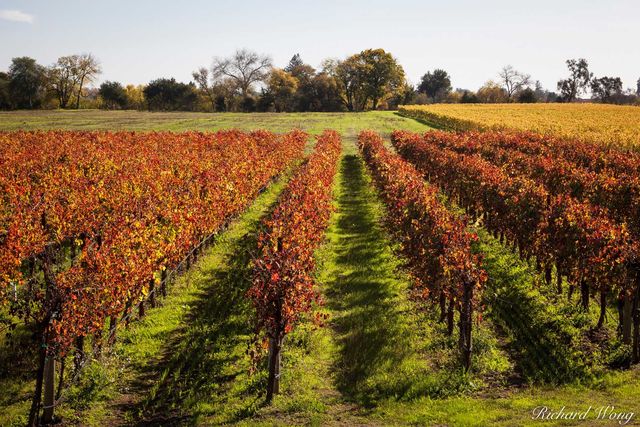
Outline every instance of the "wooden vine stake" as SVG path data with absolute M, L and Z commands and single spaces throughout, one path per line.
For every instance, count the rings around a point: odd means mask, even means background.
M 633 351 L 633 363 L 640 363 L 640 271 L 636 271 L 636 286 L 634 291 L 633 304 L 633 326 L 634 324 L 633 333 L 632 345 Z
M 42 423 L 45 424 L 49 424 L 53 422 L 54 413 L 55 379 L 55 366 L 56 364 L 54 356 L 47 356 L 46 358 L 44 370 L 44 390 Z
M 459 327 L 460 329 L 460 337 L 459 341 L 462 359 L 462 364 L 466 373 L 471 368 L 472 344 L 472 329 L 473 297 L 474 282 L 466 281 L 463 285 L 463 295 L 460 313 Z
M 282 335 L 280 325 L 281 321 L 282 305 L 281 300 L 278 304 L 278 309 L 276 319 L 276 326 L 272 337 L 270 337 L 268 371 L 268 380 L 267 395 L 266 399 L 268 403 L 272 402 L 274 394 L 279 394 L 281 357 L 282 343 Z M 277 240 L 276 250 L 278 254 L 282 252 L 282 239 L 280 236 Z
M 277 331 L 275 339 L 270 337 L 268 375 L 268 384 L 266 401 L 270 403 L 273 399 L 274 395 L 279 394 L 280 390 L 280 370 L 281 364 L 282 336 Z

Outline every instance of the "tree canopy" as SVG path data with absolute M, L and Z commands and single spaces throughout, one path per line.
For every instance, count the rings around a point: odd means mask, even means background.
M 451 92 L 452 88 L 449 74 L 444 70 L 440 69 L 436 69 L 432 72 L 428 72 L 422 76 L 421 81 L 418 87 L 418 91 L 427 95 L 434 102 L 438 102 L 442 100 Z
M 623 87 L 622 80 L 618 77 L 606 77 L 594 78 L 590 84 L 593 97 L 602 102 L 615 102 L 615 98 L 621 96 L 623 93 Z
M 102 98 L 104 108 L 111 109 L 125 109 L 128 105 L 128 98 L 125 89 L 121 84 L 117 82 L 106 81 L 101 84 L 98 92 L 100 97 Z
M 560 80 L 557 85 L 558 90 L 561 92 L 561 96 L 564 101 L 569 102 L 575 101 L 578 96 L 586 90 L 593 76 L 593 75 L 588 68 L 588 62 L 582 58 L 577 60 L 573 59 L 566 60 L 566 63 L 569 69 L 570 75 L 567 79 Z
M 152 81 L 143 90 L 146 101 L 149 110 L 164 110 L 173 111 L 177 110 L 194 111 L 197 104 L 197 97 L 195 85 L 178 82 L 173 78 L 169 79 L 161 78 Z
M 40 106 L 46 94 L 46 68 L 38 64 L 35 59 L 28 57 L 13 58 L 8 74 L 9 85 L 9 92 L 11 96 L 11 102 L 14 108 L 36 108 Z

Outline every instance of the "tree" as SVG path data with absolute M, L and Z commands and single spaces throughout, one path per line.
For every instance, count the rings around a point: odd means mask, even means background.
M 441 69 L 436 69 L 432 72 L 428 72 L 422 76 L 421 81 L 418 87 L 418 92 L 426 94 L 434 103 L 440 101 L 445 98 L 452 89 L 450 78 L 447 72 Z
M 261 112 L 270 112 L 275 111 L 275 100 L 273 94 L 269 90 L 265 88 L 261 88 L 261 93 L 257 100 L 256 105 L 256 111 Z
M 128 102 L 127 93 L 122 85 L 118 82 L 106 81 L 101 84 L 98 92 L 103 102 L 103 107 L 109 109 L 113 109 L 117 108 L 122 109 L 126 109 Z
M 537 102 L 535 91 L 528 87 L 527 88 L 520 90 L 517 94 L 517 102 L 522 103 L 533 103 Z
M 293 107 L 295 111 L 315 111 L 312 106 L 318 104 L 316 99 L 317 95 L 317 89 L 314 84 L 316 76 L 316 71 L 312 66 L 305 64 L 299 54 L 295 54 L 284 69 L 288 73 L 297 80 L 297 89 L 294 95 Z
M 310 92 L 311 90 L 309 109 L 308 111 L 344 111 L 345 108 L 340 97 L 340 92 L 335 80 L 326 73 L 322 72 L 315 75 L 311 83 Z
M 298 87 L 298 80 L 289 73 L 281 69 L 272 69 L 268 82 L 267 92 L 272 96 L 273 102 L 276 112 L 293 111 L 294 107 L 294 96 Z
M 511 65 L 506 65 L 508 66 L 503 67 L 499 74 L 500 80 L 507 94 L 507 98 L 510 100 L 514 94 L 522 90 L 527 87 L 531 84 L 531 79 L 530 75 L 522 73 L 514 69 Z
M 85 83 L 92 83 L 98 75 L 102 72 L 99 61 L 90 53 L 88 54 L 74 55 L 76 61 L 75 71 L 78 84 L 76 98 L 76 109 L 79 109 L 80 105 L 80 99 Z
M 142 85 L 135 86 L 135 85 L 130 84 L 125 87 L 125 92 L 127 100 L 127 108 L 139 110 L 144 110 L 145 106 L 144 86 Z
M 471 91 L 467 90 L 464 90 L 460 99 L 460 103 L 477 103 L 480 101 L 479 100 L 476 94 Z
M 543 88 L 541 82 L 536 80 L 534 92 L 536 100 L 536 102 L 557 102 L 559 96 L 554 92 L 549 91 Z
M 615 102 L 615 98 L 623 95 L 623 85 L 622 80 L 618 77 L 614 78 L 605 76 L 600 78 L 593 78 L 591 82 L 591 90 L 594 98 L 604 103 Z
M 371 109 L 376 110 L 380 102 L 399 93 L 404 89 L 405 79 L 404 71 L 393 56 L 382 49 L 368 49 L 361 52 L 357 55 L 357 59 L 362 62 L 362 84 L 367 97 L 371 100 Z
M 287 73 L 295 74 L 298 69 L 302 67 L 306 66 L 303 61 L 299 53 L 296 53 L 291 59 L 288 64 L 284 69 Z
M 570 72 L 570 76 L 566 79 L 558 81 L 557 87 L 561 94 L 562 100 L 569 102 L 575 101 L 578 96 L 586 90 L 593 76 L 588 69 L 588 62 L 582 58 L 577 60 L 573 59 L 567 60 L 566 63 Z
M 202 67 L 192 73 L 193 78 L 200 90 L 211 104 L 212 111 L 216 111 L 216 95 L 213 84 L 211 84 L 210 79 L 210 73 L 208 69 L 204 67 Z
M 35 108 L 40 105 L 45 96 L 46 78 L 45 68 L 37 63 L 34 58 L 26 57 L 20 57 L 18 58 L 13 58 L 8 72 L 10 97 L 14 108 Z
M 66 108 L 75 90 L 78 83 L 77 77 L 74 69 L 76 60 L 71 56 L 65 56 L 59 58 L 48 70 L 48 79 L 51 89 L 55 93 L 60 108 Z
M 370 103 L 371 108 L 376 109 L 380 102 L 396 95 L 403 87 L 405 81 L 404 76 L 404 71 L 391 54 L 386 52 L 382 49 L 369 49 L 353 55 L 343 61 L 327 60 L 323 66 L 323 70 L 335 79 L 343 102 L 349 111 L 360 111 L 366 109 Z
M 227 111 L 227 107 L 226 100 L 224 96 L 225 95 L 217 95 L 215 101 L 215 111 L 220 111 L 222 112 Z
M 637 82 L 637 86 L 636 93 L 639 97 L 640 95 L 640 77 Z
M 11 108 L 10 83 L 10 79 L 8 74 L 0 71 L 0 110 L 7 110 Z
M 242 97 L 240 104 L 242 111 L 248 112 L 252 112 L 256 111 L 257 106 L 257 102 L 255 98 L 251 96 L 247 96 L 243 98 Z
M 366 96 L 363 90 L 363 74 L 362 65 L 354 54 L 343 61 L 330 60 L 326 60 L 323 65 L 323 70 L 335 80 L 341 99 L 348 111 L 357 111 L 363 109 L 366 102 Z
M 173 78 L 170 79 L 160 78 L 149 83 L 143 90 L 149 111 L 150 110 L 174 111 L 179 110 L 194 111 L 198 99 L 195 86 L 192 83 L 188 84 L 178 82 Z
M 215 82 L 213 86 L 213 90 L 216 95 L 216 111 L 237 111 L 240 109 L 243 99 L 238 95 L 236 83 L 231 78 L 227 78 Z
M 506 102 L 508 98 L 505 89 L 499 84 L 491 80 L 487 82 L 478 90 L 477 95 L 478 101 L 482 103 L 501 103 Z
M 67 108 L 72 98 L 75 97 L 75 107 L 79 108 L 84 86 L 87 83 L 93 82 L 97 76 L 101 73 L 100 65 L 96 58 L 89 54 L 82 54 L 80 55 L 72 55 L 60 57 L 48 70 L 48 78 L 50 87 L 57 97 L 60 108 Z
M 213 78 L 217 80 L 228 78 L 235 82 L 240 91 L 242 98 L 245 99 L 249 96 L 253 84 L 263 81 L 268 77 L 268 73 L 272 65 L 271 59 L 267 56 L 261 55 L 246 49 L 239 49 L 231 57 L 225 58 L 215 58 L 213 62 L 212 71 Z
M 388 102 L 388 107 L 391 109 L 396 109 L 400 105 L 405 105 L 414 103 L 416 95 L 415 89 L 412 85 L 405 81 L 402 88 L 397 92 L 395 96 L 391 98 Z

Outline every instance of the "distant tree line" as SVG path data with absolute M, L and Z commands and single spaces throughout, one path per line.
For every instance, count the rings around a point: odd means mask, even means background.
M 113 81 L 105 81 L 97 88 L 89 87 L 102 72 L 100 62 L 90 54 L 63 56 L 50 66 L 42 66 L 30 57 L 14 58 L 7 72 L 0 72 L 0 109 L 77 108 L 130 109 L 157 111 L 238 111 L 253 112 L 358 111 L 395 108 L 400 104 L 452 103 L 559 102 L 575 102 L 590 89 L 593 101 L 618 104 L 640 104 L 640 78 L 635 89 L 624 89 L 620 77 L 594 77 L 585 59 L 571 59 L 566 61 L 570 76 L 557 82 L 557 92 L 545 90 L 539 82 L 510 65 L 503 67 L 493 80 L 488 81 L 476 91 L 453 88 L 449 74 L 444 69 L 435 69 L 424 74 L 416 87 L 407 81 L 403 68 L 391 54 L 381 49 L 367 49 L 343 59 L 326 59 L 317 69 L 304 62 L 299 54 L 295 54 L 284 68 L 273 67 L 272 58 L 241 48 L 229 57 L 215 58 L 210 67 L 202 67 L 192 73 L 192 82 L 184 83 L 171 78 L 158 78 L 145 85 L 126 85 Z
M 47 67 L 39 64 L 32 58 L 26 57 L 13 58 L 8 72 L 0 72 L 0 109 L 26 109 L 59 107 L 60 108 L 81 108 L 81 102 L 88 94 L 87 86 L 95 81 L 96 77 L 102 73 L 99 61 L 90 54 L 81 54 L 60 57 L 55 63 Z
M 570 76 L 557 82 L 557 93 L 544 89 L 538 80 L 533 82 L 530 75 L 516 70 L 510 65 L 503 67 L 498 74 L 496 80 L 489 80 L 475 92 L 464 89 L 452 90 L 450 78 L 446 71 L 439 69 L 426 73 L 418 86 L 414 101 L 419 104 L 434 103 L 503 103 L 514 102 L 523 103 L 546 102 L 574 102 L 590 88 L 593 101 L 616 104 L 631 104 L 640 105 L 640 79 L 638 79 L 636 88 L 624 90 L 622 80 L 618 77 L 605 77 L 595 78 L 588 68 L 588 62 L 584 59 L 571 59 L 566 61 Z

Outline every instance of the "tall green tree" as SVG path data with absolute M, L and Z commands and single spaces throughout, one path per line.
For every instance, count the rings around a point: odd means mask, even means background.
M 59 57 L 55 64 L 49 67 L 48 72 L 48 80 L 50 87 L 57 99 L 60 108 L 67 108 L 72 97 L 78 89 L 79 85 L 78 75 L 76 71 L 76 66 L 77 58 L 75 55 Z
M 526 87 L 518 92 L 517 95 L 517 102 L 522 103 L 536 103 L 537 101 L 536 95 L 534 90 L 529 87 Z
M 169 79 L 161 78 L 152 81 L 143 90 L 148 109 L 152 111 L 176 111 L 180 110 L 185 111 L 192 111 L 196 109 L 198 98 L 195 86 L 193 83 L 187 84 L 178 82 L 173 78 Z
M 10 66 L 8 75 L 9 79 L 9 91 L 13 108 L 26 108 L 30 109 L 39 107 L 44 99 L 46 94 L 46 76 L 45 67 L 38 65 L 34 58 L 26 57 L 21 57 L 17 58 L 13 58 Z
M 126 90 L 119 82 L 105 81 L 100 85 L 98 93 L 103 102 L 102 107 L 108 109 L 125 109 L 128 105 L 128 99 Z
M 342 103 L 339 90 L 335 80 L 325 72 L 320 72 L 315 75 L 308 86 L 308 111 L 332 112 L 333 111 L 344 111 L 345 107 Z
M 318 72 L 311 66 L 303 61 L 300 55 L 296 54 L 292 58 L 284 70 L 286 71 L 297 80 L 297 87 L 294 97 L 294 110 L 303 112 L 308 111 L 344 111 L 335 80 L 325 72 Z
M 373 109 L 377 108 L 381 102 L 395 96 L 402 91 L 405 82 L 404 71 L 393 56 L 382 49 L 368 49 L 353 55 L 342 61 L 325 61 L 324 70 L 336 80 L 344 104 L 349 111 L 362 111 L 369 107 Z
M 339 91 L 340 97 L 342 102 L 348 111 L 358 111 L 364 108 L 366 101 L 366 97 L 363 88 L 363 75 L 362 64 L 354 54 L 343 61 L 326 60 L 324 64 L 324 71 L 333 78 Z
M 298 55 L 297 59 L 300 61 L 296 63 L 293 59 L 285 69 L 289 74 L 297 80 L 297 89 L 294 96 L 295 110 L 298 111 L 317 111 L 315 105 L 317 104 L 318 90 L 316 86 L 316 80 L 317 74 L 315 69 L 308 64 L 304 64 Z
M 404 70 L 393 56 L 382 49 L 367 49 L 358 54 L 359 60 L 362 61 L 362 81 L 366 95 L 371 101 L 371 108 L 374 110 L 378 108 L 380 102 L 397 95 L 404 89 L 405 79 Z
M 421 81 L 418 87 L 418 92 L 426 94 L 434 103 L 442 101 L 452 90 L 451 82 L 449 74 L 444 69 L 436 69 L 432 72 L 428 72 L 422 76 Z
M 10 79 L 8 74 L 0 71 L 0 110 L 7 110 L 11 108 L 11 99 L 9 86 L 10 84 Z
M 412 85 L 407 82 L 405 82 L 402 88 L 397 92 L 395 96 L 390 99 L 388 103 L 389 108 L 396 109 L 400 105 L 406 105 L 411 104 L 415 102 L 416 94 L 416 90 Z

